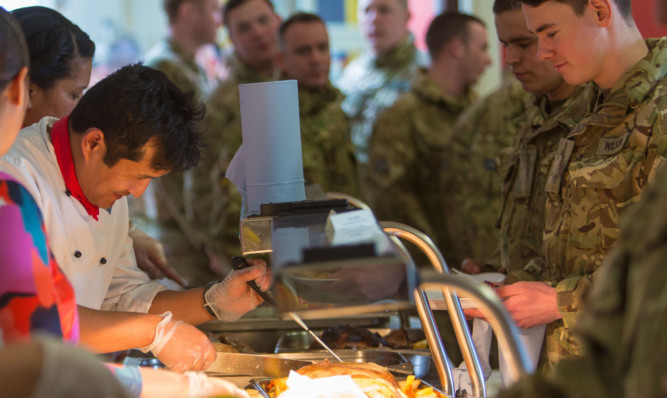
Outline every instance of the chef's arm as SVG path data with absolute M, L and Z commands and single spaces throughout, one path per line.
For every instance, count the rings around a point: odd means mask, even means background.
M 94 352 L 103 353 L 147 346 L 153 341 L 155 334 L 155 328 L 162 318 L 158 315 L 124 312 L 119 312 L 96 310 L 78 305 L 80 325 L 80 344 Z
M 149 310 L 149 314 L 158 314 L 168 311 L 172 312 L 175 319 L 196 325 L 216 318 L 225 321 L 234 321 L 247 312 L 258 306 L 262 301 L 258 294 L 251 289 L 247 282 L 254 280 L 259 287 L 265 291 L 270 288 L 273 280 L 264 260 L 258 259 L 247 259 L 251 266 L 240 270 L 231 271 L 224 279 L 209 286 L 204 294 L 204 288 L 197 288 L 184 291 L 161 291 L 154 297 Z M 208 309 L 203 305 L 207 304 Z

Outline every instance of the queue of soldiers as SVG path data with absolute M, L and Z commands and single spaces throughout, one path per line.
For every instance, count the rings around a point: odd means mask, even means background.
M 508 274 L 504 284 L 494 289 L 519 327 L 547 326 L 536 378 L 521 379 L 505 396 L 667 396 L 667 348 L 661 337 L 667 334 L 664 268 L 659 267 L 665 250 L 667 175 L 661 170 L 667 150 L 665 85 L 667 70 L 667 40 L 642 38 L 634 23 L 630 0 L 494 0 L 493 7 L 497 38 L 505 48 L 510 73 L 497 91 L 477 99 L 473 87 L 491 60 L 488 50 L 489 33 L 482 19 L 449 11 L 434 18 L 426 32 L 427 55 L 419 51 L 407 26 L 410 16 L 407 0 L 358 0 L 359 23 L 370 48 L 349 64 L 335 86 L 329 79 L 331 60 L 326 24 L 317 14 L 298 13 L 281 22 L 270 0 L 229 0 L 221 11 L 217 0 L 164 0 L 170 35 L 146 54 L 145 65 L 160 70 L 179 88 L 207 106 L 196 128 L 184 121 L 193 138 L 187 148 L 202 147 L 198 166 L 190 168 L 193 159 L 183 160 L 183 173 L 146 173 L 152 183 L 135 190 L 148 200 L 130 202 L 131 229 L 137 265 L 146 272 L 181 278 L 171 270 L 172 265 L 194 287 L 231 272 L 229 259 L 240 252 L 238 232 L 242 198 L 224 175 L 242 140 L 238 84 L 297 79 L 305 182 L 328 192 L 342 192 L 369 204 L 378 219 L 403 222 L 424 232 L 438 245 L 449 265 L 473 274 L 491 270 Z M 176 301 L 179 296 L 195 302 L 193 294 L 175 295 L 132 274 L 133 283 L 145 290 L 143 305 L 117 299 L 112 308 L 158 314 L 171 309 L 175 316 L 193 325 L 213 318 L 233 320 L 258 304 L 257 298 L 227 311 L 221 303 L 227 298 L 245 295 L 234 283 L 255 279 L 268 288 L 271 275 L 259 261 L 251 272 L 196 290 L 197 300 L 203 295 L 204 307 L 190 316 Z M 214 42 L 223 23 L 235 50 L 223 60 L 230 76 L 219 82 L 212 82 L 194 58 L 199 49 Z M 196 366 L 201 369 L 211 362 L 210 348 L 204 343 Z M 82 309 L 82 327 L 90 319 L 107 319 Z M 111 309 L 101 295 L 91 307 Z M 92 154 L 96 137 L 84 134 Z M 171 326 L 171 313 L 159 322 Z M 184 118 L 197 118 L 197 108 Z M 200 338 L 189 330 L 188 341 Z M 124 296 L 126 287 L 113 285 Z M 481 317 L 473 308 L 466 315 Z M 94 110 L 96 102 L 83 104 Z M 72 112 L 73 122 L 82 112 Z M 155 232 L 150 238 L 141 229 Z
M 495 0 L 493 8 L 498 39 L 506 49 L 506 61 L 511 73 L 499 89 L 486 97 L 476 100 L 473 85 L 491 61 L 487 51 L 489 37 L 484 22 L 473 16 L 450 12 L 434 17 L 426 34 L 428 57 L 417 50 L 407 24 L 410 16 L 406 0 L 359 0 L 359 22 L 370 49 L 346 67 L 335 89 L 328 80 L 329 46 L 325 23 L 316 15 L 299 13 L 281 23 L 268 0 L 229 1 L 222 14 L 235 51 L 228 61 L 233 74 L 207 98 L 207 129 L 211 143 L 205 167 L 196 168 L 191 203 L 210 203 L 192 225 L 208 225 L 202 241 L 231 243 L 233 251 L 240 203 L 223 174 L 241 140 L 237 84 L 290 78 L 298 80 L 306 183 L 317 183 L 325 191 L 342 191 L 368 202 L 378 219 L 397 221 L 419 228 L 434 240 L 450 265 L 472 273 L 491 270 L 507 273 L 506 283 L 496 290 L 520 328 L 548 325 L 539 366 L 540 372 L 552 371 L 563 358 L 582 357 L 586 341 L 573 334 L 591 287 L 600 277 L 604 259 L 620 239 L 619 219 L 639 199 L 644 187 L 652 182 L 665 156 L 662 89 L 666 71 L 664 39 L 643 39 L 634 24 L 629 0 Z M 576 22 L 590 27 L 590 49 L 575 48 Z M 647 386 L 631 386 L 656 394 L 666 373 L 661 365 Z M 210 208 L 217 209 L 221 217 L 210 217 Z M 473 309 L 467 315 L 482 316 Z

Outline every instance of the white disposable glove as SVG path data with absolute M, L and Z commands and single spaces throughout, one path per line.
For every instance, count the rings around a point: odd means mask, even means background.
M 215 349 L 206 335 L 193 326 L 179 321 L 172 321 L 172 312 L 167 312 L 161 315 L 163 318 L 156 326 L 155 336 L 151 344 L 139 349 L 145 353 L 150 352 L 166 366 L 172 370 L 179 372 L 190 370 L 199 370 L 206 369 L 215 361 L 216 353 Z
M 103 397 L 130 398 L 131 396 L 123 387 L 109 369 L 96 357 L 82 350 L 74 348 L 52 338 L 38 338 L 39 343 L 42 347 L 42 362 L 40 375 L 32 394 L 32 398 L 78 398 Z
M 158 279 L 166 277 L 173 280 L 185 288 L 186 283 L 184 279 L 169 265 L 166 259 L 164 248 L 161 242 L 157 241 L 132 224 L 129 231 L 129 235 L 133 241 L 133 247 L 138 267 L 147 274 L 152 279 Z
M 202 373 L 192 372 L 186 372 L 185 375 L 187 376 L 189 383 L 189 391 L 188 398 L 226 396 L 249 398 L 249 397 L 246 391 L 239 388 L 230 382 L 219 378 L 208 377 Z
M 240 270 L 231 271 L 222 281 L 212 286 L 205 292 L 204 297 L 206 302 L 219 320 L 228 321 L 234 321 L 238 319 L 247 312 L 255 308 L 263 301 L 255 291 L 251 289 L 247 282 L 254 280 L 261 290 L 266 291 L 271 285 L 272 280 L 271 274 L 264 261 L 260 259 L 247 259 L 251 266 Z

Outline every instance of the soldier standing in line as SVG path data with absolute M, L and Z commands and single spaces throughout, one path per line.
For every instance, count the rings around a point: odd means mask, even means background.
M 407 0 L 359 0 L 358 5 L 358 17 L 363 33 L 371 47 L 363 54 L 347 66 L 337 84 L 346 97 L 343 103 L 343 109 L 350 118 L 352 128 L 351 136 L 362 175 L 368 160 L 368 145 L 376 119 L 382 111 L 392 105 L 401 94 L 409 91 L 411 82 L 419 68 L 428 65 L 427 57 L 414 46 L 414 38 L 407 28 L 407 24 L 410 17 Z
M 192 214 L 192 204 L 190 200 L 191 171 L 183 173 L 172 173 L 162 179 L 153 181 L 146 193 L 145 197 L 131 200 L 130 205 L 134 220 L 155 235 L 164 246 L 166 258 L 170 258 L 171 263 L 190 284 L 197 285 L 205 282 L 215 276 L 207 272 L 208 258 L 202 249 L 204 238 L 193 225 Z M 150 49 L 145 56 L 145 64 L 161 71 L 182 90 L 193 92 L 196 99 L 202 101 L 212 88 L 213 83 L 209 81 L 204 70 L 195 60 L 195 54 L 201 47 L 215 42 L 217 32 L 221 24 L 220 6 L 217 0 L 164 0 L 163 5 L 169 21 L 169 35 Z M 141 230 L 132 225 L 131 234 L 142 236 Z
M 581 84 L 592 80 L 602 92 L 594 101 L 593 109 L 560 141 L 546 179 L 546 213 L 542 256 L 534 261 L 542 270 L 542 282 L 522 281 L 498 288 L 497 292 L 517 324 L 524 329 L 547 323 L 546 346 L 551 366 L 562 358 L 582 355 L 581 343 L 570 332 L 575 325 L 583 308 L 583 297 L 598 276 L 599 269 L 605 256 L 616 244 L 619 237 L 618 218 L 632 203 L 638 201 L 643 188 L 651 182 L 664 161 L 667 143 L 663 121 L 667 115 L 667 99 L 664 95 L 667 79 L 667 38 L 643 40 L 632 18 L 630 0 L 522 0 L 528 28 L 538 36 L 538 57 L 551 62 L 569 84 Z
M 228 257 L 241 253 L 238 235 L 241 210 L 241 198 L 233 184 L 225 178 L 227 167 L 242 142 L 240 103 L 238 85 L 275 80 L 280 76 L 274 62 L 277 52 L 277 30 L 280 24 L 280 19 L 269 0 L 229 0 L 223 8 L 223 22 L 228 30 L 235 51 L 224 59 L 229 75 L 206 99 L 207 112 L 203 122 L 206 133 L 202 162 L 192 171 L 191 201 L 192 205 L 192 219 L 202 239 L 204 249 L 209 257 L 209 267 L 217 273 L 224 273 L 229 270 Z
M 453 236 L 456 215 L 449 203 L 447 192 L 454 177 L 449 172 L 449 157 L 454 149 L 450 146 L 454 133 L 453 126 L 456 119 L 471 102 L 473 95 L 471 88 L 491 61 L 487 51 L 487 31 L 482 21 L 475 17 L 456 13 L 445 13 L 436 17 L 429 27 L 426 38 L 433 65 L 428 69 L 421 69 L 414 82 L 412 90 L 403 96 L 380 116 L 374 129 L 370 147 L 370 173 L 366 183 L 372 193 L 370 203 L 378 218 L 402 222 L 418 229 L 430 236 L 441 249 L 448 263 L 461 262 L 459 255 L 463 250 Z
M 300 120 L 304 175 L 306 184 L 317 184 L 325 192 L 340 192 L 354 196 L 360 196 L 360 191 L 353 148 L 349 135 L 349 123 L 346 115 L 341 108 L 343 96 L 339 90 L 332 86 L 329 80 L 329 73 L 331 61 L 328 34 L 324 21 L 317 15 L 305 13 L 297 13 L 284 22 L 279 29 L 279 43 L 280 51 L 277 61 L 286 78 L 298 80 L 298 88 Z

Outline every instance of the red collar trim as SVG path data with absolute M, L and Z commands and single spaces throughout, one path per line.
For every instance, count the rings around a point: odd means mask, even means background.
M 65 193 L 69 196 L 76 198 L 83 206 L 89 215 L 98 221 L 99 207 L 91 203 L 85 196 L 82 191 L 78 180 L 76 176 L 71 149 L 69 135 L 69 116 L 59 120 L 52 126 L 51 133 L 51 139 L 59 168 L 64 179 L 65 185 L 67 189 Z

